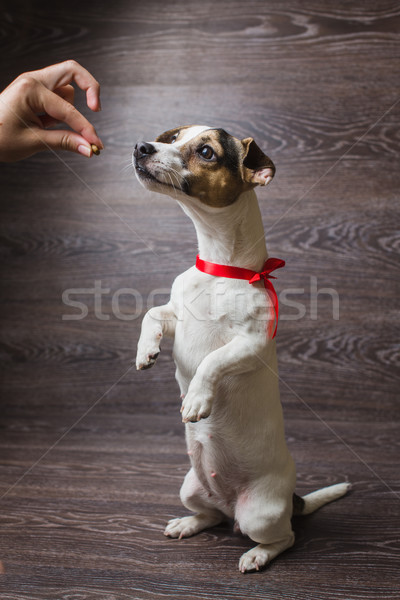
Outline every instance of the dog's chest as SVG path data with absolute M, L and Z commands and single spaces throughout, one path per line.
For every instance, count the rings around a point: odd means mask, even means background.
M 206 355 L 225 344 L 233 338 L 233 311 L 230 291 L 226 285 L 215 277 L 211 279 L 195 269 L 190 269 L 175 280 L 171 294 L 171 300 L 177 317 L 174 346 L 174 356 L 175 360 L 181 368 L 185 368 L 188 376 L 196 368 Z
M 207 276 L 193 268 L 179 276 L 175 281 L 172 289 L 171 298 L 177 318 L 177 334 L 196 338 L 198 344 L 207 346 L 208 352 L 226 343 L 233 337 L 235 322 L 243 317 L 238 295 L 231 280 Z M 186 342 L 190 341 L 186 337 Z
M 177 277 L 173 285 L 171 293 L 171 299 L 177 319 L 175 332 L 174 357 L 177 364 L 188 376 L 192 376 L 195 370 L 203 359 L 211 352 L 230 342 L 235 336 L 252 326 L 255 307 L 261 303 L 261 311 L 265 315 L 266 305 L 265 292 L 249 285 L 247 281 L 216 277 L 204 274 L 194 267 Z

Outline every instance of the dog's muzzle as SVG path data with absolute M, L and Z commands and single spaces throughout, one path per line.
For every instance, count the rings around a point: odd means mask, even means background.
M 149 171 L 146 167 L 146 159 L 157 152 L 156 148 L 150 143 L 142 141 L 139 141 L 135 146 L 133 153 L 133 161 L 134 167 L 138 176 L 143 177 L 151 180 L 156 178 Z
M 142 141 L 136 144 L 134 149 L 134 153 L 133 153 L 136 160 L 140 160 L 140 159 L 153 154 L 157 152 L 156 148 L 150 143 Z
M 175 192 L 180 191 L 187 194 L 186 187 L 187 185 L 185 180 L 181 181 L 178 172 L 164 164 L 162 160 L 157 160 L 153 161 L 152 156 L 156 154 L 158 150 L 152 143 L 140 141 L 134 146 L 133 157 L 133 164 L 137 177 L 144 187 L 151 189 L 152 184 L 157 184 L 158 188 L 157 191 L 161 191 L 160 186 L 167 188 L 172 188 Z

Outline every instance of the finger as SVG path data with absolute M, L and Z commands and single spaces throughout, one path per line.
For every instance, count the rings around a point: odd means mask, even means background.
M 65 100 L 71 104 L 74 104 L 74 100 L 75 90 L 73 86 L 71 85 L 66 85 L 58 88 L 54 89 L 54 93 L 55 93 Z
M 36 130 L 32 132 L 35 137 L 34 143 L 38 151 L 47 149 L 58 150 L 65 150 L 81 154 L 87 157 L 91 157 L 93 153 L 91 146 L 86 139 L 72 131 L 68 130 Z
M 40 103 L 45 113 L 51 117 L 70 126 L 74 131 L 78 133 L 91 144 L 95 144 L 101 149 L 104 147 L 94 128 L 88 120 L 72 105 L 49 90 L 43 85 L 38 91 L 40 98 Z
M 68 60 L 61 63 L 58 63 L 37 71 L 30 72 L 31 75 L 41 82 L 47 87 L 52 90 L 66 85 L 75 81 L 79 88 L 86 91 L 87 104 L 91 110 L 96 111 L 101 110 L 100 97 L 100 86 L 96 79 L 87 70 L 74 60 Z
M 68 85 L 60 87 L 54 90 L 55 95 L 56 94 L 68 102 L 73 105 L 74 103 L 74 98 L 75 90 L 72 85 Z M 43 128 L 48 128 L 53 127 L 60 124 L 60 121 L 48 115 L 40 115 L 39 118 L 41 122 Z
M 54 127 L 60 124 L 60 121 L 59 121 L 48 115 L 42 115 L 38 117 L 40 121 L 42 129 L 46 129 L 52 127 Z

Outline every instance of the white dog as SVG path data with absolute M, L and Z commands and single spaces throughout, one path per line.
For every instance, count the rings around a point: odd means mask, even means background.
M 294 463 L 286 445 L 280 400 L 274 328 L 277 324 L 277 303 L 270 281 L 263 227 L 254 186 L 268 184 L 275 172 L 274 165 L 250 137 L 240 141 L 222 130 L 203 126 L 186 126 L 165 132 L 153 143 L 141 142 L 135 146 L 133 161 L 138 180 L 148 189 L 173 196 L 193 222 L 198 236 L 199 254 L 197 264 L 176 278 L 172 288 L 170 301 L 164 306 L 152 308 L 144 317 L 137 353 L 137 369 L 147 369 L 155 363 L 163 336 L 174 337 L 173 355 L 182 399 L 182 417 L 186 425 L 187 446 L 192 466 L 181 488 L 181 503 L 196 514 L 169 521 L 164 534 L 176 538 L 191 536 L 228 518 L 234 519 L 236 527 L 259 544 L 241 557 L 238 568 L 243 572 L 258 570 L 295 542 L 290 520 L 293 514 L 307 514 L 345 494 L 350 486 L 344 482 L 301 497 L 294 494 L 296 476 Z

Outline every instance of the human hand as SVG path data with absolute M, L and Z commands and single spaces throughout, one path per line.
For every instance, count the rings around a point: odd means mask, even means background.
M 93 126 L 74 106 L 74 88 L 70 82 L 75 82 L 79 88 L 86 91 L 87 106 L 94 111 L 101 111 L 100 98 L 100 86 L 91 74 L 74 60 L 70 60 L 41 69 L 21 74 L 0 94 L 0 161 L 7 162 L 17 161 L 40 151 L 48 149 L 56 150 L 60 149 L 79 153 L 88 157 L 92 156 L 91 143 L 103 150 L 103 145 Z M 61 123 L 67 124 L 72 130 L 47 129 Z

